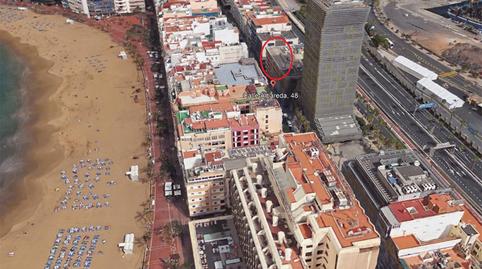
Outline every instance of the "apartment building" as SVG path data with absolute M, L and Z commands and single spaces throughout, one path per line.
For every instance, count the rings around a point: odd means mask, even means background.
M 99 16 L 109 16 L 115 14 L 124 14 L 136 12 L 145 12 L 145 4 L 144 0 L 62 0 L 62 4 L 64 8 L 68 8 L 73 12 L 87 15 L 88 17 Z
M 156 5 L 158 14 L 160 18 L 179 17 L 188 17 L 192 16 L 207 17 L 218 17 L 221 13 L 216 0 L 192 0 L 184 1 L 172 0 L 168 0 Z
M 191 115 L 186 111 L 181 111 L 177 113 L 179 142 L 178 140 L 178 148 L 180 152 L 195 150 L 212 151 L 228 149 L 232 147 L 232 132 L 227 118 L 221 113 L 207 113 L 209 114 L 194 113 Z
M 286 31 L 276 32 L 276 31 L 257 33 L 254 37 L 252 46 L 255 51 L 261 51 L 262 60 L 266 60 L 267 50 L 276 46 L 279 46 L 288 48 L 285 42 L 289 44 L 292 48 L 297 47 L 301 44 L 298 38 L 294 32 L 290 30 L 291 31 Z M 273 37 L 281 37 L 285 40 L 277 39 L 273 39 Z M 265 46 L 262 52 L 261 49 Z M 257 57 L 261 56 L 258 53 Z M 287 58 L 289 61 L 289 54 Z
M 238 247 L 239 243 L 239 239 L 234 225 L 232 215 L 222 216 L 190 221 L 189 224 L 191 243 L 193 247 L 194 269 L 216 268 L 237 269 L 250 269 L 242 261 L 242 253 Z
M 185 182 L 187 197 L 187 203 L 190 217 L 193 217 L 223 212 L 226 210 L 225 181 L 225 172 L 222 159 L 224 157 L 224 153 L 218 150 L 204 153 L 200 153 L 196 150 L 183 152 L 183 167 L 185 170 Z
M 263 161 L 263 157 L 252 157 L 254 158 L 231 160 L 225 162 L 225 166 L 229 173 L 229 193 L 231 209 L 234 219 L 234 224 L 237 230 L 244 262 L 248 268 L 272 268 L 274 267 L 283 269 L 290 268 L 303 268 L 297 247 L 288 229 L 280 219 L 279 205 L 272 192 L 268 192 L 269 182 L 267 179 L 267 170 L 262 165 Z
M 259 125 L 255 116 L 253 115 L 242 115 L 237 118 L 232 118 L 228 119 L 229 124 L 232 132 L 232 148 L 246 147 L 251 146 L 258 145 L 260 140 L 259 129 Z
M 265 0 L 226 0 L 226 4 L 230 6 L 230 12 L 237 25 L 240 29 L 242 34 L 248 39 L 249 37 L 249 20 L 245 13 L 252 11 L 261 13 L 264 12 L 270 12 L 272 9 L 272 4 Z
M 391 268 L 429 268 L 438 265 L 442 265 L 446 268 L 480 268 L 481 261 L 480 252 L 480 236 L 481 222 L 461 201 L 448 194 L 431 194 L 426 197 L 393 203 L 381 209 L 381 215 L 383 216 L 389 242 L 386 247 L 393 260 Z
M 279 103 L 276 99 L 266 98 L 268 99 L 262 99 L 255 101 L 250 105 L 252 113 L 254 113 L 259 125 L 259 129 L 261 133 L 265 136 L 270 137 L 278 135 L 282 132 L 282 111 L 281 107 Z
M 288 98 L 281 99 L 280 102 L 283 107 L 289 107 L 293 105 L 292 99 L 299 98 L 298 89 L 302 74 L 303 66 L 302 60 L 303 58 L 303 44 L 292 45 L 292 51 L 293 55 L 291 55 L 290 51 L 286 45 L 282 44 L 268 47 L 264 51 L 266 59 L 264 63 L 267 71 L 271 76 L 279 78 L 287 74 L 285 78 L 276 82 L 274 89 L 275 92 L 285 94 Z M 289 64 L 292 59 L 292 65 Z M 289 69 L 291 65 L 291 71 Z
M 88 0 L 62 0 L 62 6 L 67 9 L 70 9 L 72 12 L 80 14 L 84 14 L 89 17 L 90 17 L 90 14 L 88 4 Z
M 303 134 L 280 134 L 277 156 L 273 158 L 260 156 L 243 160 L 226 161 L 225 166 L 229 176 L 230 205 L 232 209 L 235 222 L 246 258 L 246 264 L 252 268 L 269 268 L 273 266 L 281 268 L 375 268 L 380 244 L 380 238 L 342 176 L 328 157 L 314 132 Z
M 220 85 L 234 86 L 235 85 L 266 85 L 268 84 L 267 80 L 258 65 L 258 62 L 252 58 L 245 58 L 237 62 L 218 65 L 214 70 L 215 79 L 213 83 Z

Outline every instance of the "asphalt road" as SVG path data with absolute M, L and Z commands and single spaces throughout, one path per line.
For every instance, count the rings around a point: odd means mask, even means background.
M 378 21 L 372 8 L 369 15 L 368 22 L 375 26 L 375 31 L 387 37 L 395 44 L 392 50 L 396 53 L 404 56 L 413 61 L 418 62 L 439 74 L 445 72 L 453 71 L 452 69 L 446 66 L 435 59 L 409 44 L 403 39 L 399 37 L 388 29 Z M 476 93 L 482 96 L 482 87 L 474 84 L 466 80 L 460 75 L 455 75 L 457 76 L 440 79 L 452 86 L 449 90 L 458 96 L 462 96 L 469 92 Z
M 447 130 L 442 126 L 433 121 L 432 115 L 426 111 L 419 111 L 412 115 L 417 102 L 391 76 L 379 66 L 376 65 L 374 60 L 363 57 L 361 62 L 361 66 L 358 83 L 383 111 L 386 115 L 390 117 L 409 138 L 422 149 L 425 146 L 432 146 L 439 142 L 444 142 L 448 141 L 457 145 L 454 149 L 444 149 L 435 151 L 432 158 L 436 165 L 446 172 L 452 180 L 472 202 L 473 206 L 482 214 L 482 184 L 480 181 L 480 171 L 482 171 L 482 163 L 479 161 L 473 165 L 473 153 L 469 150 L 455 137 Z M 471 170 L 477 174 L 471 175 L 469 169 L 473 166 Z
M 412 115 L 412 113 L 419 104 L 397 81 L 372 59 L 362 58 L 358 83 L 381 108 L 386 115 L 390 117 L 411 140 L 421 148 L 434 146 L 438 143 L 449 142 L 456 146 L 452 149 L 436 150 L 431 158 L 437 166 L 446 173 L 468 199 L 475 209 L 482 215 L 482 181 L 480 180 L 482 171 L 482 164 L 480 160 L 474 162 L 475 154 L 469 149 L 449 130 L 440 123 L 427 111 L 419 111 Z M 439 73 L 449 71 L 450 69 L 412 46 L 387 29 L 376 18 L 372 9 L 369 16 L 369 20 L 376 29 L 392 40 L 395 44 L 394 50 L 397 54 L 402 55 L 414 61 L 433 67 L 434 71 Z M 481 90 L 474 86 L 459 75 L 451 78 L 447 78 L 452 86 L 452 90 L 463 96 L 464 92 L 457 87 L 465 87 L 474 92 Z M 304 34 L 293 24 L 293 30 L 300 40 L 304 43 Z

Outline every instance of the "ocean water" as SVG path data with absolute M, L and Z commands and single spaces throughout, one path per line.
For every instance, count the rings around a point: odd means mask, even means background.
M 14 179 L 16 175 L 20 172 L 20 165 L 19 156 L 21 155 L 20 130 L 22 120 L 21 111 L 21 91 L 22 79 L 25 69 L 22 63 L 8 47 L 0 42 L 0 204 L 3 199 L 2 194 Z

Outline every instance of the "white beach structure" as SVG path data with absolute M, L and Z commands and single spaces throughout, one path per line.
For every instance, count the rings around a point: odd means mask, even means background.
M 403 56 L 398 56 L 392 61 L 393 65 L 405 72 L 406 72 L 415 77 L 419 79 L 427 78 L 428 79 L 432 80 L 436 80 L 439 76 L 434 72 L 414 62 Z
M 130 167 L 130 171 L 126 172 L 126 175 L 130 177 L 129 178 L 133 181 L 138 181 L 139 172 L 139 168 L 138 165 L 134 165 Z
M 124 60 L 126 60 L 128 57 L 127 53 L 124 51 L 120 51 L 119 55 L 118 53 L 118 57 L 119 57 Z
M 129 233 L 124 235 L 124 242 L 118 244 L 119 248 L 123 248 L 122 249 L 125 254 L 131 254 L 133 253 L 134 243 L 134 235 L 133 233 Z

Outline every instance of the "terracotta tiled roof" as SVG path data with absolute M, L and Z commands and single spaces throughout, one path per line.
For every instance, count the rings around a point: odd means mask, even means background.
M 322 178 L 323 170 L 335 178 L 336 186 L 351 202 L 351 206 L 346 208 L 341 208 L 334 207 L 333 210 L 325 212 L 318 212 L 317 222 L 319 227 L 331 227 L 335 233 L 338 240 L 343 247 L 351 246 L 353 242 L 377 238 L 379 237 L 372 224 L 356 199 L 350 190 L 346 189 L 347 184 L 322 147 L 321 143 L 315 133 L 304 133 L 300 134 L 285 134 L 282 136 L 287 148 L 290 153 L 285 162 L 285 168 L 290 172 L 298 186 L 302 188 L 305 193 L 315 193 L 316 198 L 321 205 L 328 205 L 332 203 L 334 198 L 327 188 L 326 184 Z M 296 201 L 292 191 L 288 190 L 288 198 L 292 203 Z M 310 150 L 319 152 L 312 155 Z
M 211 152 L 205 153 L 204 157 L 206 162 L 209 163 L 211 163 L 218 159 L 222 157 L 222 153 L 219 151 L 215 151 Z
M 247 116 L 243 115 L 238 119 L 228 119 L 229 123 L 229 126 L 233 129 L 247 128 L 251 128 L 255 129 L 260 127 L 259 126 L 255 116 L 253 115 L 249 115 Z
M 287 16 L 283 14 L 284 15 L 278 16 L 269 17 L 263 18 L 251 18 L 251 22 L 252 21 L 254 25 L 259 26 L 274 24 L 282 24 L 289 23 L 289 20 Z
M 302 234 L 305 239 L 311 238 L 312 236 L 312 232 L 310 227 L 306 224 L 300 224 L 299 227 Z
M 186 151 L 182 153 L 184 159 L 185 158 L 191 158 L 196 156 L 197 152 L 197 150 L 192 150 L 190 151 Z
M 403 222 L 426 217 L 463 210 L 463 208 L 459 206 L 454 205 L 450 204 L 453 199 L 449 194 L 433 194 L 423 198 L 422 198 L 392 203 L 388 206 L 395 217 L 399 222 Z
M 420 243 L 413 234 L 411 234 L 409 235 L 396 237 L 392 238 L 393 241 L 399 250 L 404 249 L 411 248 L 415 247 L 420 246 Z
M 219 102 L 211 104 L 195 105 L 190 107 L 189 110 L 190 113 L 198 112 L 203 111 L 222 112 L 234 111 L 235 107 L 233 103 L 229 101 L 225 101 L 223 102 Z

